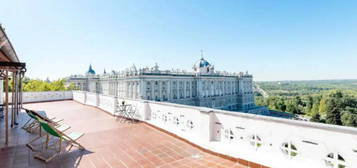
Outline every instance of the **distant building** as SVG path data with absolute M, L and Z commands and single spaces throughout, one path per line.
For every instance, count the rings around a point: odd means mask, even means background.
M 268 110 L 264 107 L 259 107 L 254 104 L 253 83 L 253 77 L 248 72 L 232 73 L 216 71 L 213 65 L 203 58 L 202 58 L 193 65 L 193 72 L 188 72 L 177 70 L 160 70 L 157 64 L 154 67 L 148 68 L 137 69 L 134 65 L 130 68 L 120 72 L 113 71 L 110 73 L 96 74 L 91 65 L 85 75 L 72 75 L 68 81 L 75 84 L 82 91 L 94 92 L 105 95 L 112 95 L 120 98 L 135 99 L 140 99 L 158 101 L 162 101 L 188 105 L 201 106 L 229 110 L 238 110 L 244 112 L 261 113 Z

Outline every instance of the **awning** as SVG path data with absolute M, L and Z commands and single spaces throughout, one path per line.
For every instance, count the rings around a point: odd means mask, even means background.
M 3 62 L 19 62 L 19 60 L 17 55 L 12 45 L 5 32 L 5 30 L 0 23 L 0 61 Z

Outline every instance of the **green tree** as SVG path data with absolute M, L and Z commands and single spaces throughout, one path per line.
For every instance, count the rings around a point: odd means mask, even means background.
M 313 113 L 311 118 L 310 121 L 315 122 L 321 122 L 321 117 L 319 113 L 317 112 L 318 113 Z
M 78 89 L 74 83 L 71 83 L 67 86 L 66 90 L 78 90 Z
M 313 115 L 316 114 L 314 115 L 319 114 L 319 116 L 321 116 L 319 112 L 319 104 L 313 104 L 313 105 L 312 109 L 311 109 L 309 114 Z
M 338 100 L 334 99 L 335 98 L 331 98 L 327 100 L 326 111 L 326 123 L 331 124 L 338 125 L 342 125 L 341 118 L 340 104 L 339 104 Z
M 327 106 L 328 97 L 325 95 L 321 98 L 319 105 L 319 113 L 322 114 L 326 114 L 326 111 L 328 111 Z
M 275 108 L 279 111 L 281 111 L 285 112 L 287 107 L 286 106 L 284 99 L 285 98 L 279 98 L 275 106 L 277 107 Z
M 71 85 L 66 86 L 66 82 L 65 79 L 61 79 L 50 82 L 48 79 L 44 81 L 42 80 L 35 80 L 24 78 L 27 80 L 24 80 L 23 85 L 23 90 L 26 91 L 31 91 L 35 92 L 42 91 L 60 91 L 71 90 L 75 90 L 76 88 L 74 84 L 69 84 Z
M 310 95 L 308 95 L 306 99 L 306 104 L 305 102 L 306 105 L 304 110 L 305 112 L 303 113 L 307 114 L 311 113 L 314 103 L 313 97 Z
M 59 79 L 61 80 L 57 80 L 50 83 L 50 90 L 53 91 L 61 91 L 66 90 L 65 84 L 65 80 L 63 79 Z

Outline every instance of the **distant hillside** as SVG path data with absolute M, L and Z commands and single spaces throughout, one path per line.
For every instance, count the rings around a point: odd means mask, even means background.
M 357 79 L 353 80 L 323 80 L 301 81 L 280 81 L 258 82 L 255 83 L 255 100 L 257 105 L 267 106 L 271 110 L 273 110 L 291 113 L 299 116 L 299 118 L 309 119 L 310 121 L 319 122 L 330 124 L 349 126 L 357 127 Z
M 352 79 L 348 80 L 317 80 L 295 81 L 276 81 L 256 82 L 256 83 L 259 87 L 261 89 L 271 96 L 286 96 L 307 95 L 317 93 L 319 93 L 330 90 L 350 90 L 353 92 L 357 92 L 357 79 Z

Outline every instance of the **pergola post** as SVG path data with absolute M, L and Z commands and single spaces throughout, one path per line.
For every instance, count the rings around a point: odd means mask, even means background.
M 8 72 L 6 69 L 5 74 L 5 78 L 4 76 L 5 80 L 5 103 L 4 101 L 5 107 L 5 144 L 8 145 Z
M 22 88 L 21 84 L 21 80 L 24 76 L 25 71 L 26 73 L 25 64 L 22 63 L 18 64 L 5 62 L 0 62 L 0 75 L 4 81 L 4 89 L 1 91 L 5 92 L 4 103 L 3 103 L 5 126 L 5 144 L 8 145 L 9 143 L 9 126 L 10 124 L 12 128 L 13 127 L 18 124 L 17 121 L 17 117 L 19 113 L 19 111 L 22 107 L 22 96 L 20 90 Z M 12 87 L 11 114 L 9 112 L 9 86 L 13 86 Z M 12 78 L 12 81 L 9 85 L 9 79 Z M 11 118 L 9 118 L 9 115 L 11 115 Z
M 15 96 L 16 98 L 15 93 L 15 74 L 16 73 L 12 72 L 12 79 L 11 86 L 12 84 L 11 95 L 11 127 L 14 127 L 15 123 L 15 107 L 14 109 L 15 105 L 14 107 L 15 103 L 14 105 L 15 101 Z
M 18 77 L 22 77 L 26 71 L 26 63 L 20 62 L 16 53 L 2 26 L 0 25 L 0 75 L 5 81 L 5 87 L 1 92 L 5 91 L 5 100 L 3 105 L 5 113 L 4 117 L 5 119 L 5 144 L 7 145 L 9 142 L 9 122 L 10 120 L 12 128 L 16 123 L 17 115 L 21 106 L 18 105 L 21 98 L 19 100 L 19 81 Z M 11 118 L 9 118 L 9 86 L 13 85 L 12 86 L 12 90 L 11 113 Z M 9 72 L 11 73 L 13 79 L 12 84 L 9 84 Z
M 13 112 L 14 118 L 13 116 L 14 121 L 14 125 L 18 125 L 18 121 L 17 123 L 18 117 L 19 108 L 18 103 L 18 70 L 13 72 L 13 90 L 14 96 L 13 101 L 14 99 L 13 106 L 14 109 Z

